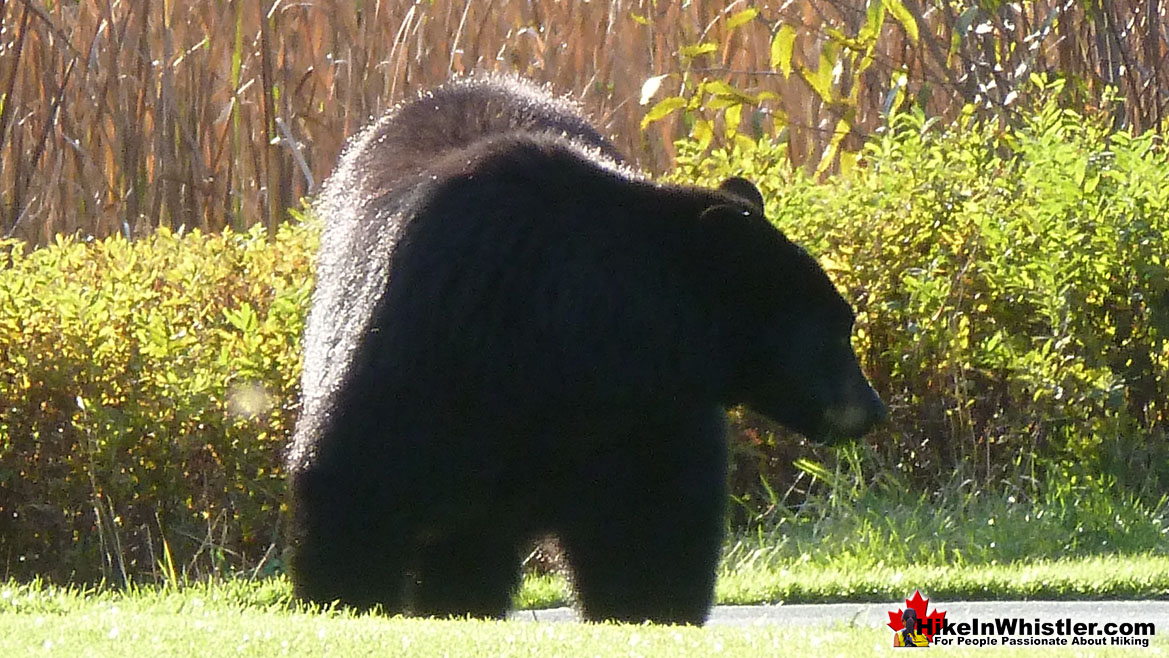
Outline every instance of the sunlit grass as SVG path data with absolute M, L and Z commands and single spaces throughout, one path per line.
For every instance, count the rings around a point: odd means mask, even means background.
M 1111 507 L 1087 497 L 1023 505 L 1006 497 L 957 495 L 932 501 L 853 496 L 838 488 L 836 502 L 816 498 L 769 529 L 729 541 L 716 591 L 719 604 L 867 601 L 898 601 L 917 588 L 940 600 L 1151 598 L 1169 597 L 1169 561 L 1163 536 L 1164 504 L 1149 510 L 1132 502 L 1112 501 Z M 0 649 L 10 655 L 293 656 L 393 655 L 398 656 L 744 656 L 773 655 L 799 647 L 825 655 L 856 656 L 883 652 L 890 641 L 885 629 L 827 626 L 817 629 L 786 625 L 705 628 L 424 620 L 355 615 L 296 603 L 286 577 L 258 580 L 223 580 L 170 587 L 134 587 L 127 590 L 49 586 L 42 583 L 0 585 Z M 556 575 L 531 575 L 516 597 L 517 608 L 538 608 L 572 603 L 568 581 Z M 1074 545 L 1082 555 L 1056 560 L 1043 554 L 1079 526 L 1096 539 Z M 980 549 L 983 527 L 1021 535 L 1007 552 Z M 1062 655 L 1127 655 L 1132 649 L 1096 648 Z M 1154 638 L 1152 656 L 1169 649 L 1169 638 Z M 996 655 L 1026 655 L 1022 649 L 996 649 Z M 1094 549 L 1112 546 L 1125 552 L 1105 553 Z M 955 655 L 975 654 L 978 649 L 953 650 Z M 1114 521 L 1103 524 L 1099 515 L 1106 511 Z M 1046 559 L 1027 559 L 1029 550 Z
M 1089 485 L 1050 481 L 1041 491 L 1008 486 L 997 492 L 973 490 L 961 479 L 933 494 L 912 493 L 888 477 L 880 485 L 866 485 L 859 472 L 842 475 L 824 494 L 811 495 L 796 509 L 777 504 L 754 533 L 740 534 L 725 547 L 718 588 L 719 600 L 728 603 L 864 601 L 895 600 L 900 592 L 919 588 L 949 599 L 1033 599 L 1148 598 L 1169 596 L 1169 505 L 1164 497 L 1152 505 L 1131 494 L 1116 494 L 1100 484 Z
M 1140 556 L 1106 556 L 1053 561 L 1019 562 L 1007 565 L 990 565 L 954 567 L 872 563 L 846 558 L 831 565 L 795 562 L 747 565 L 721 574 L 717 585 L 718 599 L 722 604 L 742 604 L 766 602 L 806 603 L 843 602 L 878 602 L 902 599 L 917 588 L 943 600 L 1042 600 L 1077 599 L 1169 598 L 1169 556 Z
M 775 504 L 753 533 L 741 534 L 725 551 L 726 572 L 754 564 L 781 565 L 799 562 L 830 566 L 844 563 L 932 566 L 949 568 L 1108 555 L 1136 555 L 1148 553 L 1169 556 L 1169 496 L 1150 502 L 1131 493 L 1111 491 L 1103 484 L 1073 486 L 1049 477 L 1044 487 L 1026 490 L 1005 484 L 1000 492 L 974 490 L 960 479 L 932 494 L 911 492 L 905 487 L 895 484 L 865 485 L 863 475 L 852 472 L 828 488 L 827 493 L 812 495 L 797 507 Z
M 896 600 L 917 587 L 948 599 L 1034 599 L 1163 598 L 1169 596 L 1169 506 L 1164 498 L 1152 506 L 1131 495 L 1114 495 L 1098 486 L 1050 485 L 1033 498 L 1020 491 L 996 493 L 966 490 L 961 484 L 933 496 L 907 493 L 896 487 L 878 489 L 850 486 L 844 478 L 825 495 L 813 495 L 794 510 L 780 506 L 752 533 L 739 533 L 726 542 L 717 590 L 719 603 L 786 603 Z M 570 599 L 568 583 L 552 576 L 528 580 L 516 601 L 534 607 L 563 604 Z
M 0 649 L 5 655 L 96 656 L 445 656 L 761 656 L 799 649 L 823 655 L 857 656 L 884 652 L 890 641 L 887 629 L 832 624 L 813 629 L 784 625 L 697 628 L 515 622 L 449 621 L 390 618 L 313 609 L 291 603 L 280 580 L 259 584 L 223 583 L 166 589 L 150 588 L 121 593 L 29 585 L 0 585 Z M 1125 651 L 1106 648 L 1064 655 L 1125 655 Z M 1169 644 L 1169 637 L 1154 637 L 1153 647 L 1162 654 Z M 997 650 L 995 655 L 1026 655 L 1020 650 Z M 958 655 L 976 655 L 973 649 L 953 651 Z
M 959 491 L 940 497 L 863 493 L 838 486 L 831 495 L 810 497 L 798 510 L 786 512 L 755 532 L 735 535 L 725 546 L 716 592 L 719 604 L 895 601 L 917 588 L 947 600 L 1169 598 L 1169 542 L 1166 531 L 1166 502 L 1150 507 L 1133 498 L 1112 499 L 1099 490 L 1051 487 L 1043 500 L 1020 501 L 1013 495 L 969 494 Z M 0 614 L 16 612 L 61 613 L 85 599 L 112 603 L 126 598 L 163 605 L 175 596 L 175 588 L 137 587 L 124 594 L 108 588 L 51 588 L 35 584 L 6 587 L 0 602 Z M 248 610 L 297 610 L 287 579 L 280 577 L 251 581 L 244 579 L 177 583 L 195 601 Z M 557 574 L 529 574 L 515 598 L 515 606 L 524 610 L 572 604 L 569 580 Z
M 725 562 L 716 586 L 717 603 L 725 605 L 797 603 L 876 602 L 898 600 L 919 589 L 946 600 L 1036 600 L 1145 599 L 1169 597 L 1169 556 L 1142 555 L 1130 556 L 1104 556 L 1058 560 L 1020 561 L 1010 564 L 949 566 L 872 562 L 846 556 L 833 563 L 775 559 L 764 550 L 754 553 L 755 561 L 741 556 L 737 563 Z M 568 580 L 558 576 L 528 577 L 516 598 L 517 608 L 539 608 L 566 605 L 572 602 Z
M 1054 561 L 1019 562 L 1014 564 L 955 567 L 868 563 L 848 557 L 833 564 L 793 561 L 741 562 L 734 570 L 724 566 L 717 584 L 717 603 L 724 605 L 899 601 L 917 588 L 945 600 L 1026 600 L 1152 598 L 1169 598 L 1169 556 L 1105 556 Z M 177 588 L 146 586 L 123 591 L 97 588 L 53 587 L 38 583 L 5 586 L 0 594 L 0 615 L 12 613 L 63 614 L 86 601 L 114 605 L 133 600 L 136 605 L 167 606 L 211 605 L 239 610 L 268 611 L 295 611 L 303 608 L 293 600 L 290 582 L 281 577 L 252 582 L 243 580 L 188 584 Z M 569 580 L 557 575 L 528 576 L 514 599 L 518 609 L 536 609 L 573 604 Z

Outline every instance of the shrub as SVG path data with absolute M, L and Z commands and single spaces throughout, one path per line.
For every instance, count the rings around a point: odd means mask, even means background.
M 216 235 L 174 233 L 164 229 L 134 243 L 115 236 L 95 243 L 59 238 L 53 246 L 28 252 L 15 241 L 0 244 L 0 558 L 5 576 L 119 580 L 162 567 L 173 576 L 177 568 L 209 571 L 257 564 L 275 541 L 284 486 L 278 464 L 295 416 L 300 353 L 299 340 L 312 285 L 310 259 L 315 233 L 310 223 L 286 224 L 271 238 L 260 229 Z

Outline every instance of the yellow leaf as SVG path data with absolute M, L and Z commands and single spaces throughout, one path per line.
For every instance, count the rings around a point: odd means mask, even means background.
M 733 139 L 735 147 L 740 153 L 745 154 L 753 153 L 756 149 L 756 142 L 747 136 L 740 133 L 735 134 Z
M 710 121 L 703 119 L 697 119 L 694 124 L 691 131 L 691 138 L 698 142 L 701 150 L 704 151 L 708 148 L 713 138 L 713 127 Z
M 753 20 L 758 14 L 758 10 L 754 8 L 750 8 L 736 13 L 727 20 L 727 25 L 728 29 L 732 30 Z
M 852 130 L 851 119 L 854 112 L 850 109 L 838 122 L 832 136 L 831 140 L 822 157 L 820 162 L 817 167 L 815 174 L 818 177 L 827 171 L 831 166 L 835 160 L 841 144 L 843 140 Z
M 827 272 L 844 271 L 845 269 L 841 264 L 827 255 L 822 255 L 818 258 L 821 268 Z
M 643 117 L 640 128 L 644 130 L 649 124 L 662 119 L 677 110 L 686 106 L 687 102 L 684 98 L 675 96 L 664 99 L 658 103 Z
M 915 19 L 911 12 L 904 6 L 900 0 L 882 0 L 883 5 L 901 24 L 910 40 L 916 45 L 919 40 L 919 30 Z
M 821 71 L 813 71 L 802 65 L 798 65 L 796 69 L 807 83 L 811 86 L 824 103 L 828 104 L 833 103 L 831 85 L 831 69 L 823 65 L 822 61 Z
M 873 45 L 876 41 L 884 24 L 885 16 L 885 6 L 879 2 L 874 2 L 870 1 L 865 22 L 861 27 L 859 31 L 856 39 L 863 47 L 859 49 L 867 49 Z
M 716 44 L 709 42 L 705 42 L 695 45 L 682 47 L 679 52 L 683 57 L 694 58 L 717 52 L 718 48 Z
M 856 168 L 856 164 L 858 160 L 858 154 L 850 151 L 842 151 L 839 155 L 839 168 L 841 176 L 846 176 Z
M 703 88 L 707 93 L 722 96 L 734 98 L 746 102 L 751 102 L 752 96 L 721 80 L 709 80 L 704 83 Z
M 734 137 L 737 133 L 741 120 L 743 104 L 736 104 L 727 108 L 724 114 L 725 136 L 729 139 Z
M 771 48 L 770 64 L 773 69 L 778 68 L 786 79 L 790 76 L 793 70 L 792 63 L 796 33 L 794 26 L 784 24 L 776 33 L 772 41 Z

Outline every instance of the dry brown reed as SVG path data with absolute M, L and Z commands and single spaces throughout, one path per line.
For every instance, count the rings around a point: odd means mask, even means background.
M 279 220 L 328 173 L 348 133 L 401 98 L 458 73 L 491 70 L 521 73 L 581 99 L 599 125 L 644 167 L 661 171 L 671 163 L 671 141 L 686 130 L 677 118 L 640 131 L 642 82 L 654 74 L 673 73 L 662 93 L 677 91 L 682 73 L 728 80 L 741 89 L 778 93 L 759 126 L 774 131 L 773 116 L 785 116 L 793 162 L 814 161 L 824 148 L 840 109 L 819 96 L 798 76 L 785 78 L 769 68 L 771 37 L 782 23 L 798 29 L 795 57 L 810 69 L 838 64 L 820 60 L 833 28 L 852 36 L 866 18 L 865 0 L 817 0 L 756 3 L 642 0 L 382 0 L 358 2 L 319 0 L 249 2 L 242 0 L 0 0 L 0 234 L 43 244 L 57 234 L 133 235 L 160 225 L 210 230 Z M 1060 71 L 1089 102 L 1109 83 L 1128 98 L 1116 120 L 1138 129 L 1165 126 L 1169 95 L 1169 23 L 1164 0 L 1045 0 L 1012 4 L 903 0 L 922 37 L 915 45 L 898 22 L 888 20 L 881 32 L 874 65 L 862 76 L 853 145 L 883 121 L 892 74 L 903 71 L 912 100 L 943 119 L 970 101 L 1001 110 L 1031 71 Z M 716 53 L 690 62 L 679 54 L 680 48 L 701 42 L 717 43 Z M 760 12 L 749 24 L 729 32 L 725 18 L 752 6 Z M 851 85 L 847 75 L 836 75 L 834 85 Z

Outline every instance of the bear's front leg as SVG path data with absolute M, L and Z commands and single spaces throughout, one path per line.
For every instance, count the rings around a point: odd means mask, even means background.
M 713 601 L 716 573 L 724 532 L 724 520 L 727 502 L 725 416 L 721 408 L 705 411 L 621 442 L 628 453 L 599 460 L 588 468 L 590 487 L 579 497 L 574 514 L 559 532 L 568 560 L 574 571 L 577 591 L 586 620 L 688 624 L 703 624 Z

